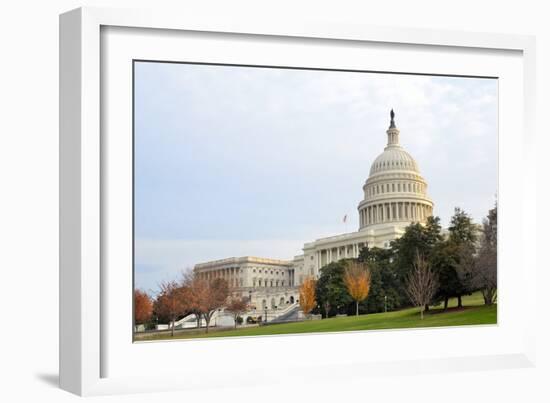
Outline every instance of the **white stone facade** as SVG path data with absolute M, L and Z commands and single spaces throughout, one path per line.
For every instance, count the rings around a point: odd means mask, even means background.
M 289 304 L 295 303 L 297 299 L 297 288 L 295 284 L 295 269 L 292 261 L 270 259 L 247 256 L 245 257 L 235 257 L 198 264 L 194 268 L 198 276 L 205 279 L 221 278 L 226 280 L 233 293 L 249 298 L 253 309 L 262 310 L 266 308 L 271 309 L 279 309 Z
M 283 302 L 297 299 L 297 287 L 309 276 L 318 277 L 320 268 L 330 263 L 346 258 L 357 258 L 363 246 L 387 248 L 390 242 L 403 234 L 406 227 L 414 222 L 424 223 L 429 216 L 433 215 L 433 203 L 427 193 L 427 183 L 421 175 L 418 165 L 409 153 L 402 148 L 399 142 L 400 133 L 395 124 L 392 110 L 390 126 L 386 132 L 388 141 L 384 150 L 372 163 L 369 176 L 363 186 L 363 199 L 358 203 L 359 225 L 358 231 L 315 240 L 303 245 L 303 255 L 295 256 L 292 261 L 286 261 L 248 257 L 225 259 L 196 265 L 194 270 L 208 277 L 213 275 L 225 278 L 229 284 L 244 295 L 248 295 L 257 308 L 274 305 L 278 306 Z

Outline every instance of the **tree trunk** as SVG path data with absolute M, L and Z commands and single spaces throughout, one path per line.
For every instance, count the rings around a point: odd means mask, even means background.
M 446 311 L 448 307 L 448 297 L 446 296 L 444 300 L 444 311 Z
M 458 304 L 457 306 L 458 308 L 462 308 L 463 307 L 462 302 L 462 296 L 460 295 L 456 298 L 458 298 Z
M 360 302 L 356 301 L 356 316 L 360 315 L 359 314 L 359 303 Z
M 200 329 L 200 322 L 201 318 L 200 314 L 196 313 L 195 313 L 197 320 L 197 329 Z
M 424 306 L 421 306 L 420 308 L 420 312 L 421 320 L 423 320 Z
M 171 325 L 171 337 L 174 337 L 175 320 L 175 318 L 172 318 Z
M 485 306 L 486 305 L 493 305 L 494 293 L 492 290 L 488 289 L 484 289 L 482 292 L 484 299 Z
M 429 312 L 429 304 L 426 304 L 424 310 L 427 312 Z

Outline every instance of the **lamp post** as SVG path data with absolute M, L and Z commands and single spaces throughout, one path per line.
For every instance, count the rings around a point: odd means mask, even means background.
M 385 294 L 384 299 L 384 311 L 387 312 L 387 297 Z
M 267 323 L 267 306 L 264 307 L 265 315 L 265 321 L 263 322 Z

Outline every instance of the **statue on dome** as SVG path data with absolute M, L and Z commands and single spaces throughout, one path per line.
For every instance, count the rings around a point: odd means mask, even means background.
M 390 122 L 390 128 L 395 128 L 395 124 L 394 120 L 395 114 L 393 110 L 393 107 L 390 112 L 391 121 Z

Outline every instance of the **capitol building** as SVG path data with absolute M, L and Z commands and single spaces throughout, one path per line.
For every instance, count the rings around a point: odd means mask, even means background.
M 363 198 L 358 202 L 359 226 L 357 231 L 314 240 L 303 245 L 303 253 L 290 260 L 281 260 L 248 256 L 244 257 L 234 257 L 197 264 L 193 269 L 198 276 L 208 279 L 224 278 L 235 293 L 249 298 L 253 310 L 264 311 L 270 310 L 274 319 L 296 309 L 299 296 L 298 286 L 309 276 L 318 277 L 320 269 L 327 264 L 346 258 L 357 258 L 363 246 L 387 248 L 392 240 L 400 237 L 408 225 L 415 222 L 424 223 L 428 217 L 433 215 L 433 203 L 427 193 L 427 183 L 421 174 L 417 161 L 400 145 L 400 132 L 395 123 L 393 109 L 390 114 L 391 120 L 386 132 L 387 144 L 383 151 L 372 163 L 369 175 L 362 187 Z

